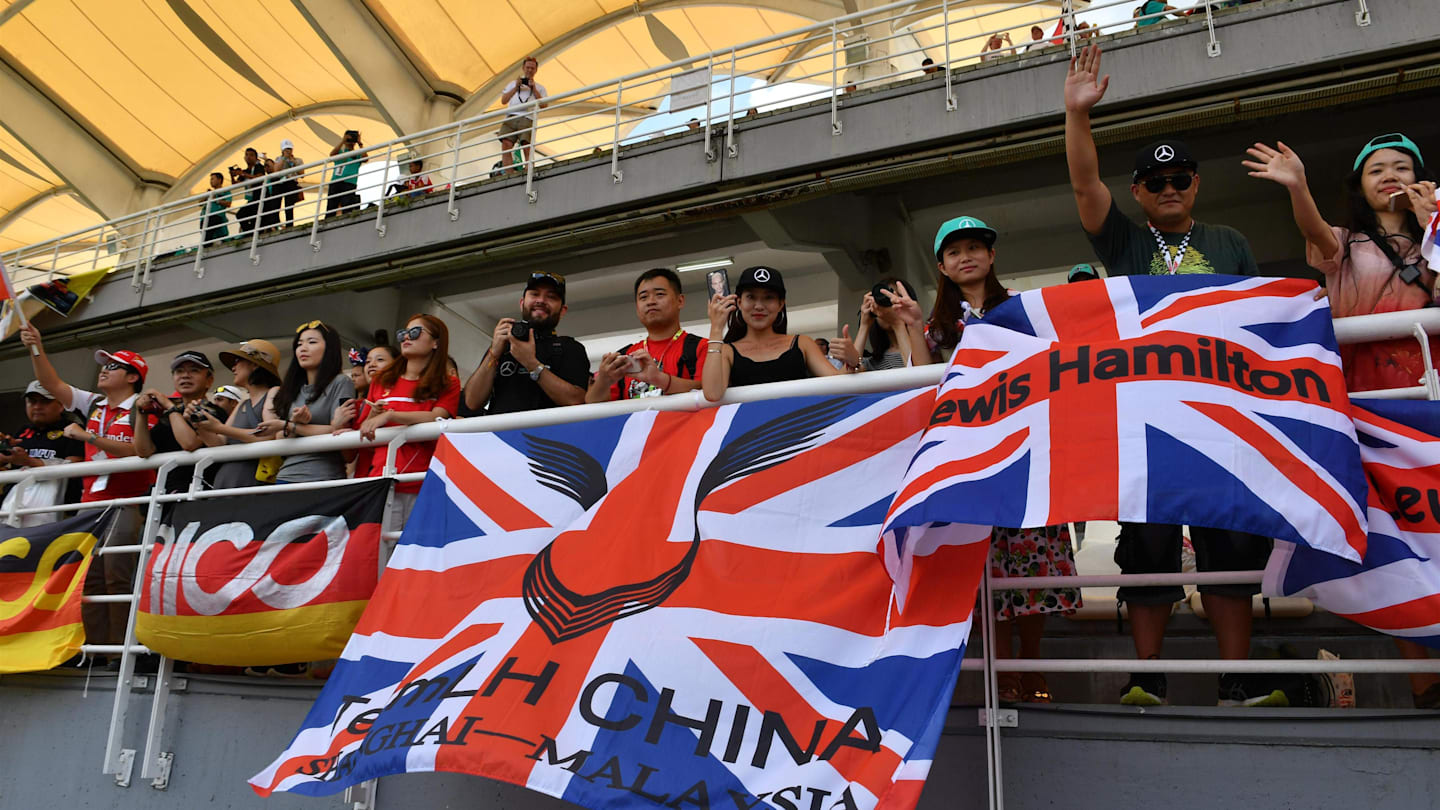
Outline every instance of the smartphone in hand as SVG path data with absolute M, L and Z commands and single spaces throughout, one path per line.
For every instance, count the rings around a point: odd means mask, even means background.
M 706 277 L 707 287 L 709 294 L 712 298 L 717 295 L 723 297 L 731 295 L 731 289 L 728 274 L 724 269 L 718 269 L 707 272 Z
M 1403 189 L 1391 194 L 1388 199 L 1388 209 L 1393 212 L 1403 210 L 1410 210 L 1411 206 L 1410 199 L 1407 191 Z

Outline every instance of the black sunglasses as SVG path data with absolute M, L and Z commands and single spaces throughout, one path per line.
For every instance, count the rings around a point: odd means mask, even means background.
M 395 334 L 398 342 L 403 342 L 406 340 L 416 340 L 421 334 L 426 332 L 425 328 L 421 326 L 415 326 L 407 329 L 398 329 Z
M 1161 193 L 1167 184 L 1171 186 L 1177 191 L 1183 191 L 1189 188 L 1192 184 L 1194 177 L 1186 172 L 1167 175 L 1151 175 L 1140 182 L 1146 190 L 1152 193 Z
M 122 363 L 116 362 L 110 362 L 102 366 L 102 370 L 109 371 L 122 370 L 131 373 L 139 373 L 138 371 L 131 367 Z

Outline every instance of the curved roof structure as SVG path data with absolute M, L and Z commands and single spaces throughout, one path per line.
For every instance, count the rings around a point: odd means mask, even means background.
M 775 35 L 857 10 L 857 0 L 570 0 L 548 3 L 490 0 L 0 0 L 0 251 L 77 230 L 200 190 L 208 173 L 238 162 L 246 145 L 275 155 L 282 139 L 292 140 L 302 160 L 322 158 L 345 129 L 363 129 L 370 144 L 494 109 L 501 90 L 529 54 L 542 59 L 540 78 L 552 95 L 733 45 Z M 803 55 L 808 46 L 797 37 L 794 51 L 780 46 L 742 66 L 752 72 Z M 1001 7 L 996 3 L 959 0 L 950 11 L 953 30 L 963 4 L 967 18 Z M 939 1 L 915 3 L 915 21 L 935 17 Z M 930 47 L 937 38 L 935 32 L 915 36 L 915 46 Z M 1024 12 L 1032 17 L 1053 12 L 1031 5 Z

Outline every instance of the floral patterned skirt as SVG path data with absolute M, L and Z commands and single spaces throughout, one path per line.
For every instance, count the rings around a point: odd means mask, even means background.
M 992 577 L 1075 576 L 1076 572 L 1069 524 L 1031 529 L 993 528 L 992 533 L 990 564 Z M 1005 621 L 1021 616 L 1073 612 L 1082 604 L 1079 588 L 1056 589 L 995 590 L 992 594 L 996 620 Z

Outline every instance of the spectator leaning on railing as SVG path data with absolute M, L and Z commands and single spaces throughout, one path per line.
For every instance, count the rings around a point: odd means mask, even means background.
M 259 429 L 270 401 L 278 392 L 280 383 L 278 367 L 279 351 L 271 342 L 259 339 L 243 341 L 236 349 L 219 352 L 220 361 L 233 373 L 234 386 L 243 390 L 244 396 L 223 422 L 205 412 L 196 426 L 208 446 L 249 443 L 267 440 L 272 437 Z M 215 466 L 213 488 L 223 489 L 251 486 L 267 482 L 269 477 L 261 473 L 259 460 L 221 462 Z
M 538 270 L 530 274 L 520 304 L 521 318 L 502 318 L 495 328 L 492 344 L 464 386 L 463 408 L 465 415 L 509 413 L 583 403 L 589 379 L 589 360 L 583 345 L 571 337 L 556 335 L 555 330 L 566 310 L 564 276 Z
M 32 381 L 25 390 L 24 398 L 27 423 L 9 437 L 0 433 L 0 464 L 5 469 L 24 469 L 80 461 L 85 455 L 85 445 L 77 439 L 64 434 L 67 424 L 78 424 L 80 418 L 72 411 L 67 411 L 48 390 L 37 381 Z M 0 512 L 8 516 L 11 508 L 28 508 L 78 502 L 80 495 L 80 481 L 76 479 L 52 479 L 44 481 L 32 481 L 25 487 L 14 486 L 6 494 Z M 65 513 L 34 513 L 16 516 L 6 524 L 16 527 L 27 527 L 57 521 L 69 516 Z
M 604 355 L 586 394 L 586 402 L 598 402 L 681 393 L 698 388 L 705 359 L 704 340 L 680 328 L 680 315 L 685 299 L 678 274 L 667 268 L 653 268 L 644 272 L 636 279 L 634 291 L 637 318 L 647 332 L 643 339 Z
M 75 388 L 60 378 L 44 350 L 40 333 L 31 323 L 20 328 L 22 342 L 33 349 L 31 359 L 37 380 L 65 408 L 85 415 L 85 427 L 71 423 L 64 428 L 64 435 L 84 442 L 86 462 L 135 455 L 134 425 L 143 420 L 152 428 L 158 418 L 152 414 L 142 414 L 134 407 L 149 367 L 141 355 L 128 350 L 94 352 L 96 361 L 102 365 L 97 376 L 98 393 Z M 137 561 L 136 554 L 94 554 L 85 581 L 84 594 L 130 594 Z M 81 502 L 137 497 L 148 494 L 156 477 L 151 470 L 83 477 Z M 88 642 L 99 644 L 123 643 L 129 606 L 124 604 L 86 604 L 81 608 Z M 117 514 L 100 546 L 125 546 L 137 544 L 142 526 L 139 506 L 114 507 Z
M 1253 160 L 1243 162 L 1252 176 L 1277 182 L 1288 190 L 1296 222 L 1306 242 L 1307 262 L 1325 276 L 1333 316 L 1344 317 L 1417 309 L 1434 305 L 1436 273 L 1420 254 L 1424 225 L 1436 212 L 1434 175 L 1425 168 L 1418 146 L 1403 134 L 1394 133 L 1374 138 L 1361 149 L 1345 182 L 1347 209 L 1340 226 L 1332 226 L 1323 218 L 1307 186 L 1302 159 L 1282 142 L 1273 147 L 1258 143 L 1248 150 Z M 1420 348 L 1413 337 L 1341 346 L 1348 391 L 1361 391 L 1418 386 L 1426 369 Z M 1440 356 L 1440 341 L 1430 338 L 1432 358 Z
M 743 272 L 731 296 L 712 295 L 708 308 L 711 326 L 706 360 L 702 374 L 704 395 L 711 401 L 720 400 L 729 387 L 859 372 L 860 358 L 849 337 L 849 325 L 844 328 L 845 336 L 831 341 L 830 353 L 843 360 L 844 368 L 839 370 L 831 364 L 813 339 L 803 335 L 787 335 L 786 290 L 780 271 L 772 267 L 752 266 Z
M 225 212 L 232 206 L 231 192 L 224 188 L 224 176 L 218 172 L 212 172 L 209 178 L 210 190 L 206 196 L 203 208 L 203 240 L 207 243 L 223 240 L 230 235 Z
M 507 171 L 512 168 L 514 161 L 513 151 L 518 143 L 524 146 L 524 160 L 530 160 L 532 139 L 538 117 L 538 110 L 548 106 L 547 93 L 544 87 L 534 79 L 538 69 L 538 59 L 526 56 L 522 63 L 522 74 L 502 91 L 501 102 L 507 109 L 507 115 L 497 133 L 502 145 L 502 160 Z
M 280 179 L 273 190 L 283 202 L 286 225 L 292 225 L 294 221 L 294 208 L 304 197 L 299 182 L 299 173 L 293 170 L 302 165 L 304 161 L 295 155 L 293 142 L 287 138 L 281 141 L 281 152 L 275 163 Z
M 335 328 L 319 320 L 312 320 L 296 328 L 292 346 L 292 358 L 278 392 L 270 400 L 257 431 L 278 438 L 325 435 L 344 425 L 335 421 L 336 409 L 355 396 L 353 383 L 342 369 L 340 337 Z M 281 464 L 276 483 L 295 483 L 345 478 L 345 463 L 340 451 L 303 453 L 287 456 Z
M 417 313 L 409 318 L 405 327 L 397 331 L 396 338 L 400 345 L 400 360 L 380 369 L 371 383 L 367 405 L 374 405 L 358 428 L 364 438 L 373 439 L 377 430 L 389 426 L 405 426 L 453 418 L 459 413 L 460 381 L 448 370 L 449 335 L 445 323 L 434 316 Z M 397 449 L 396 473 L 424 472 L 428 467 L 436 442 L 408 442 Z M 404 526 L 420 490 L 420 481 L 396 484 L 388 525 L 397 531 Z M 381 476 L 385 471 L 386 449 L 381 447 L 370 454 L 368 468 L 356 467 L 356 476 Z M 350 421 L 356 415 L 357 399 L 337 408 L 336 422 Z
M 158 412 L 160 417 L 153 430 L 140 421 L 135 424 L 135 448 L 140 457 L 147 458 L 157 453 L 198 450 L 204 444 L 202 436 L 196 430 L 196 423 L 205 419 L 202 412 L 213 418 L 223 417 L 223 411 L 205 399 L 213 382 L 213 367 L 208 357 L 202 352 L 190 350 L 177 355 L 170 364 L 176 397 L 171 397 L 156 389 L 143 390 L 137 399 L 137 407 L 143 412 Z M 193 464 L 173 468 L 165 479 L 168 492 L 183 492 L 189 488 L 194 471 Z
M 1098 157 L 1089 122 L 1090 111 L 1105 93 L 1110 77 L 1100 78 L 1101 47 L 1091 44 L 1072 59 L 1064 88 L 1066 154 L 1080 219 L 1096 253 L 1111 275 L 1210 273 L 1254 276 L 1258 271 L 1247 241 L 1234 229 L 1197 223 L 1191 215 L 1200 183 L 1199 168 L 1182 142 L 1168 138 L 1142 148 L 1136 156 L 1130 191 L 1148 218 L 1143 228 L 1122 214 L 1099 174 Z M 1249 657 L 1252 622 L 1252 595 L 1259 592 L 1259 585 L 1199 585 L 1203 603 L 1214 629 L 1221 658 L 1241 660 Z M 1182 526 L 1122 523 L 1114 558 L 1124 574 L 1180 572 Z M 1200 571 L 1251 571 L 1266 567 L 1272 541 L 1254 534 L 1191 526 L 1191 538 Z M 1182 587 L 1121 587 L 1116 597 L 1128 606 L 1133 641 L 1139 659 L 1159 658 L 1172 605 L 1185 597 Z M 1289 705 L 1283 691 L 1266 689 L 1260 677 L 1224 674 L 1219 679 L 1219 701 L 1224 705 Z M 1156 705 L 1167 700 L 1164 674 L 1133 674 L 1120 699 L 1130 705 Z

